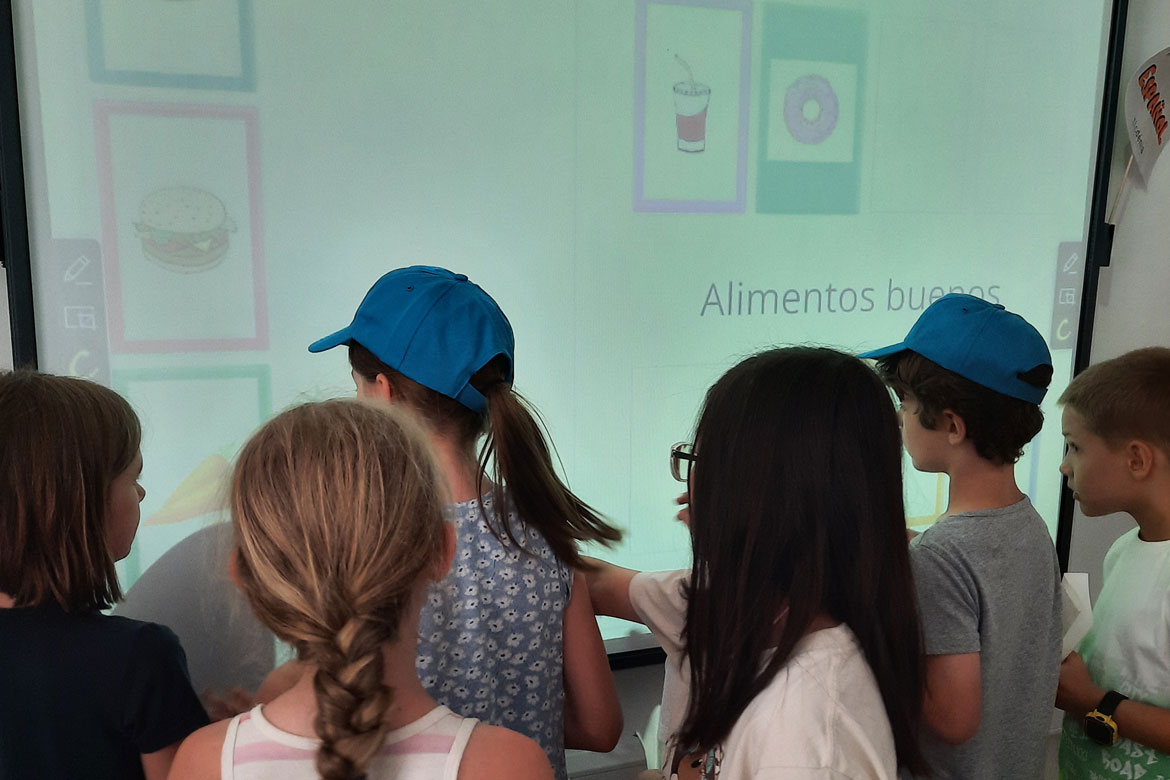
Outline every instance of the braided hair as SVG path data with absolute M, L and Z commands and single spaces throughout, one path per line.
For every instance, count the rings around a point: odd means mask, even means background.
M 324 780 L 349 780 L 361 776 L 382 745 L 387 729 L 384 717 L 395 693 L 384 683 L 384 644 L 398 640 L 400 624 L 422 578 L 442 553 L 443 497 L 439 475 L 421 430 L 402 412 L 351 401 L 336 400 L 293 407 L 263 426 L 243 448 L 232 477 L 231 498 L 239 581 L 259 620 L 295 649 L 299 658 L 317 668 L 312 683 L 318 706 L 315 728 L 321 740 L 316 766 Z

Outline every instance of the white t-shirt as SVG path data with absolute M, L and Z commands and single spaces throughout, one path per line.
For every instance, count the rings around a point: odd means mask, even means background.
M 1106 690 L 1115 690 L 1135 700 L 1163 708 L 1170 707 L 1170 541 L 1148 542 L 1140 540 L 1136 527 L 1116 540 L 1104 558 L 1104 585 L 1093 608 L 1093 627 L 1078 649 L 1095 683 Z M 1065 716 L 1059 759 L 1062 777 L 1072 780 L 1170 777 L 1170 756 L 1121 738 L 1111 749 L 1091 742 L 1084 734 L 1080 719 Z
M 707 778 L 723 780 L 759 779 L 810 780 L 892 780 L 897 777 L 897 759 L 893 736 L 878 686 L 850 629 L 842 624 L 804 636 L 772 682 L 749 704 L 717 751 L 720 766 Z M 662 719 L 667 738 L 675 733 L 686 711 L 689 673 L 680 645 L 686 606 L 680 587 L 689 571 L 637 574 L 630 585 L 630 599 L 636 611 L 660 642 L 668 655 Z
M 634 609 L 667 654 L 658 735 L 659 742 L 665 745 L 679 729 L 685 716 L 689 697 L 690 668 L 683 651 L 682 631 L 685 617 L 685 602 L 681 590 L 689 579 L 690 569 L 668 572 L 642 572 L 633 578 L 629 587 L 629 598 Z
M 407 725 L 387 733 L 384 744 L 367 769 L 365 776 L 371 780 L 456 780 L 463 753 L 477 720 L 457 716 L 444 706 L 437 706 L 426 715 Z M 223 780 L 317 780 L 316 761 L 319 740 L 295 735 L 277 728 L 266 719 L 260 705 L 250 712 L 236 716 L 229 725 L 221 753 L 221 773 Z
M 1146 542 L 1139 539 L 1139 529 L 1135 528 L 1116 540 L 1105 557 L 1103 567 L 1103 587 L 1093 610 L 1094 627 L 1080 648 L 1094 679 L 1132 698 L 1164 708 L 1170 706 L 1170 541 Z

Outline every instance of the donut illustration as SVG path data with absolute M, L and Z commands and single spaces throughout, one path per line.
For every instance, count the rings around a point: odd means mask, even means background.
M 839 108 L 837 95 L 829 81 L 820 75 L 809 74 L 796 79 L 787 89 L 784 101 L 784 119 L 791 136 L 799 142 L 811 145 L 819 144 L 829 137 L 835 129 L 838 120 Z M 815 105 L 817 112 L 813 118 L 806 117 L 805 108 L 811 103 Z
M 214 267 L 220 263 L 229 246 L 229 233 L 236 231 L 236 225 L 227 215 L 223 202 L 210 192 L 195 187 L 181 186 L 158 189 L 148 194 L 141 203 L 139 217 L 135 225 L 144 253 L 148 259 L 169 270 L 187 274 L 201 272 Z

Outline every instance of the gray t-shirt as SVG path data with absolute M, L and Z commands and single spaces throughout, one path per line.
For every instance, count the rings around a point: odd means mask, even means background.
M 923 746 L 935 778 L 1012 779 L 1029 780 L 1043 775 L 1044 741 L 1051 723 L 1059 670 L 1062 637 L 1060 575 L 1055 550 L 1048 529 L 1027 498 L 1009 507 L 947 516 L 911 542 L 911 559 L 922 617 L 925 650 L 928 655 L 979 653 L 982 682 L 982 709 L 979 732 L 959 747 L 945 744 L 924 728 Z

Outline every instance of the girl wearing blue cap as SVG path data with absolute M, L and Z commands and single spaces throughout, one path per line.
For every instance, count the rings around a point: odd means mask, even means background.
M 422 418 L 452 494 L 457 551 L 450 575 L 430 591 L 421 621 L 417 671 L 434 698 L 460 714 L 511 728 L 531 737 L 546 750 L 558 778 L 565 778 L 564 748 L 610 751 L 621 734 L 621 712 L 582 572 L 578 541 L 614 542 L 621 534 L 559 481 L 536 415 L 512 388 L 514 339 L 510 324 L 494 300 L 465 276 L 433 267 L 415 266 L 386 273 L 367 293 L 349 326 L 309 346 L 313 353 L 346 344 L 358 396 L 406 406 Z

